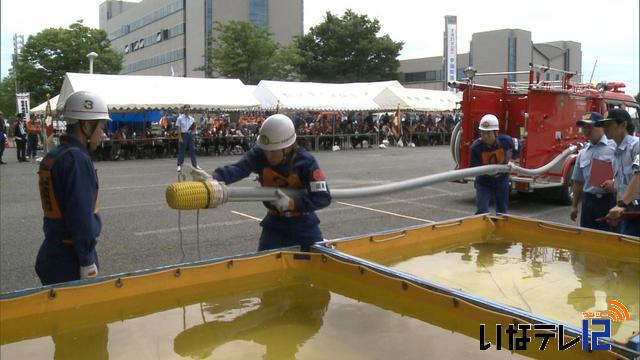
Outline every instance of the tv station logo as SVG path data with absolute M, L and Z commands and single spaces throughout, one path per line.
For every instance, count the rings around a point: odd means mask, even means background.
M 611 344 L 607 342 L 601 342 L 600 339 L 607 339 L 611 337 L 611 322 L 620 322 L 630 320 L 630 314 L 626 306 L 617 299 L 608 300 L 609 308 L 608 313 L 598 312 L 582 312 L 582 335 L 571 338 L 565 335 L 564 324 L 510 324 L 503 330 L 502 324 L 495 324 L 495 345 L 487 340 L 485 324 L 480 324 L 480 350 L 488 350 L 493 344 L 498 351 L 504 347 L 511 351 L 515 350 L 526 351 L 531 342 L 539 342 L 539 350 L 545 350 L 552 339 L 557 338 L 557 351 L 563 351 L 569 349 L 582 341 L 582 351 L 603 350 L 611 350 Z M 507 335 L 508 343 L 502 344 L 503 332 Z M 591 334 L 591 342 L 581 339 L 588 339 L 590 325 L 592 329 Z

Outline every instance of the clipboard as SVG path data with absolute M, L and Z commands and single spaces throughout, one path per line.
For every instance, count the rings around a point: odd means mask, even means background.
M 613 169 L 612 162 L 598 159 L 592 159 L 590 178 L 590 185 L 594 187 L 600 187 L 604 181 L 613 179 Z

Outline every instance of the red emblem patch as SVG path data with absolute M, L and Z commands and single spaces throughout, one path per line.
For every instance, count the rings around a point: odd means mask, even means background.
M 313 179 L 316 181 L 320 181 L 324 180 L 324 175 L 321 169 L 316 169 L 313 173 Z

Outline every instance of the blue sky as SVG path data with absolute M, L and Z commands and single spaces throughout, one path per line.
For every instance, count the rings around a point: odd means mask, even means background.
M 326 11 L 341 14 L 349 8 L 379 19 L 382 25 L 382 33 L 405 43 L 400 59 L 405 59 L 440 55 L 442 51 L 442 34 L 445 15 L 456 15 L 458 19 L 458 53 L 468 52 L 471 35 L 475 32 L 508 28 L 517 28 L 531 31 L 533 42 L 570 40 L 582 43 L 583 61 L 582 68 L 587 82 L 596 59 L 598 60 L 593 81 L 621 81 L 626 83 L 628 93 L 635 95 L 639 88 L 639 9 L 639 0 L 611 0 L 606 2 L 590 0 L 541 1 L 529 2 L 486 0 L 481 1 L 463 0 L 434 2 L 403 0 L 304 0 L 305 31 L 310 27 L 321 22 Z M 66 27 L 77 19 L 83 19 L 86 25 L 98 28 L 98 6 L 104 0 L 76 0 L 54 1 L 30 0 L 6 0 L 1 2 L 1 76 L 6 76 L 10 65 L 14 33 L 22 34 L 26 37 L 48 27 Z

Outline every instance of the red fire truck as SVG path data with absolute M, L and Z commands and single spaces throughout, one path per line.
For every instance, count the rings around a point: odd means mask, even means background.
M 575 123 L 586 112 L 596 111 L 604 114 L 608 109 L 620 107 L 628 110 L 638 127 L 638 104 L 634 98 L 619 90 L 625 87 L 624 83 L 581 84 L 570 81 L 577 74 L 556 69 L 530 64 L 530 71 L 478 74 L 470 67 L 465 72 L 468 78 L 466 82 L 457 82 L 449 84 L 463 91 L 462 105 L 463 119 L 454 129 L 451 142 L 451 150 L 458 169 L 469 167 L 470 155 L 470 147 L 473 141 L 479 137 L 478 122 L 483 115 L 490 113 L 496 115 L 500 121 L 500 131 L 520 140 L 522 146 L 519 166 L 527 168 L 537 168 L 546 164 L 572 144 L 580 144 L 586 142 Z M 542 188 L 559 188 L 559 201 L 564 204 L 570 203 L 572 195 L 571 186 L 571 177 L 576 154 L 573 154 L 562 164 L 539 176 L 529 177 L 512 174 L 511 179 L 512 189 L 522 192 L 530 192 Z M 475 78 L 485 75 L 500 75 L 505 76 L 502 87 L 482 85 L 474 83 Z M 561 75 L 557 81 L 542 80 L 539 78 L 549 72 L 553 72 Z M 528 82 L 510 82 L 507 78 L 528 74 Z

